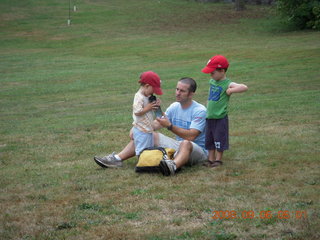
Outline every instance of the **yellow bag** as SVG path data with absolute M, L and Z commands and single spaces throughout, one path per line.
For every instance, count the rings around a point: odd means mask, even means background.
M 174 154 L 176 150 L 169 148 L 155 147 L 151 147 L 143 150 L 140 155 L 139 158 L 138 162 L 135 168 L 136 173 L 137 172 L 159 172 L 159 165 L 161 160 L 166 159 L 173 159 Z

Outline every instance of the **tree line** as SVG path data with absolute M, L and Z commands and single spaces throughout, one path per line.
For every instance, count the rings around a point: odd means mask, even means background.
M 285 19 L 287 23 L 300 29 L 307 29 L 320 30 L 320 0 L 194 0 L 200 2 L 225 2 L 234 3 L 236 11 L 242 11 L 246 9 L 246 4 L 253 4 L 260 5 L 265 4 L 270 5 L 274 5 L 281 16 Z

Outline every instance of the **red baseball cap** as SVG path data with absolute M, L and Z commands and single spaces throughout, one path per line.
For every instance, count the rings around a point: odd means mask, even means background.
M 148 84 L 152 86 L 154 90 L 154 93 L 158 95 L 162 95 L 163 93 L 161 87 L 161 81 L 159 75 L 151 71 L 146 71 L 141 74 L 140 77 L 139 83 L 143 83 Z
M 202 72 L 208 74 L 213 72 L 217 68 L 227 69 L 229 65 L 228 61 L 224 56 L 220 55 L 217 55 L 213 57 L 208 61 L 207 66 L 202 69 Z

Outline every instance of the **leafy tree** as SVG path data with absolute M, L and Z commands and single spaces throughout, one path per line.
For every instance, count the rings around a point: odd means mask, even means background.
M 293 24 L 297 27 L 301 29 L 313 29 L 320 30 L 320 0 L 277 0 L 278 9 L 283 16 L 286 17 L 288 22 Z
M 235 6 L 237 11 L 240 11 L 245 9 L 245 1 L 243 0 L 235 0 Z

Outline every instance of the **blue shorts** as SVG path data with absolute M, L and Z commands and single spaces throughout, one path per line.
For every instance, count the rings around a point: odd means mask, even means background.
M 228 120 L 228 116 L 223 117 L 225 118 L 219 119 L 207 119 L 206 121 L 206 125 L 205 134 L 206 132 L 205 141 L 205 148 L 208 150 L 216 150 L 220 152 L 222 152 L 225 150 L 229 149 L 229 131 Z
M 135 147 L 135 152 L 137 156 L 140 155 L 141 151 L 148 147 L 153 147 L 154 145 L 153 137 L 153 133 L 146 133 L 141 131 L 135 127 L 133 127 L 133 135 Z

